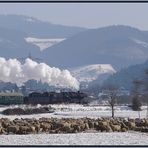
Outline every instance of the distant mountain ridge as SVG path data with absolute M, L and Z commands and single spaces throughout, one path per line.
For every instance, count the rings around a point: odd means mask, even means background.
M 86 28 L 78 27 L 74 27 L 61 25 L 57 24 L 53 24 L 49 22 L 42 21 L 33 17 L 26 16 L 20 15 L 0 15 L 0 27 L 6 27 L 4 28 L 14 29 L 25 32 L 28 36 L 28 37 L 43 38 L 66 38 L 78 33 L 82 31 L 86 30 Z
M 53 24 L 48 22 L 44 22 L 32 17 L 13 15 L 0 15 L 0 56 L 7 58 L 26 58 L 30 52 L 33 58 L 38 58 L 52 67 L 54 66 L 63 69 L 70 69 L 71 73 L 82 83 L 89 83 L 90 86 L 98 86 L 103 83 L 112 83 L 122 87 L 122 86 L 128 89 L 132 88 L 132 81 L 137 78 L 141 78 L 144 77 L 144 70 L 148 68 L 148 31 L 144 31 L 128 26 L 120 25 L 116 25 L 110 26 L 94 29 L 89 29 L 78 27 L 72 27 L 60 25 Z M 0 84 L 3 86 L 3 83 Z
M 79 33 L 67 39 L 62 42 L 51 47 L 50 47 L 43 52 L 43 57 L 47 63 L 49 63 L 53 65 L 53 66 L 64 67 L 64 68 L 69 67 L 76 67 L 84 65 L 97 64 L 110 64 L 117 69 L 121 69 L 121 68 L 130 66 L 131 65 L 141 63 L 148 59 L 148 33 L 132 27 L 120 25 L 117 25 L 106 27 L 95 29 L 90 29 Z
M 86 30 L 85 28 L 76 27 L 72 27 L 60 25 L 53 24 L 48 22 L 44 22 L 32 17 L 25 16 L 19 15 L 0 15 L 0 55 L 1 57 L 10 58 L 23 58 L 27 57 L 30 52 L 34 57 L 41 58 L 41 54 L 40 47 L 31 43 L 26 41 L 26 38 L 33 37 L 41 39 L 51 38 L 51 40 L 54 38 L 58 38 L 62 37 L 63 38 L 71 36 L 78 33 L 78 32 Z M 44 47 L 44 44 L 43 46 L 41 42 L 42 47 Z
M 6 58 L 17 58 L 26 57 L 30 53 L 35 57 L 43 59 L 42 63 L 45 62 L 51 66 L 62 68 L 67 68 L 80 67 L 84 65 L 101 64 L 109 64 L 113 66 L 117 70 L 127 67 L 131 65 L 142 63 L 148 59 L 148 31 L 143 31 L 132 27 L 121 25 L 116 25 L 104 27 L 96 29 L 89 29 L 78 27 L 72 27 L 60 25 L 53 24 L 48 22 L 44 22 L 32 17 L 23 16 L 15 15 L 0 15 L 0 55 Z M 32 42 L 27 42 L 26 38 L 36 39 Z M 59 39 L 65 39 L 63 40 L 57 40 Z M 56 41 L 56 44 L 52 43 Z M 43 50 L 42 52 L 39 50 Z

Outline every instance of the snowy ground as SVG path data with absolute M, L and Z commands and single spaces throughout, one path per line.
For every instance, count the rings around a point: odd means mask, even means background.
M 66 134 L 46 134 L 24 135 L 0 135 L 0 145 L 148 145 L 148 134 L 144 133 L 137 132 L 133 132 L 129 131 L 131 132 L 119 133 L 88 133 Z M 73 104 L 66 105 L 63 104 L 59 105 L 50 105 L 56 109 L 54 113 L 46 114 L 27 115 L 17 116 L 7 116 L 0 114 L 0 118 L 5 117 L 12 119 L 19 118 L 39 118 L 43 117 L 72 118 L 78 118 L 87 117 L 91 118 L 106 117 L 110 117 L 111 115 L 111 111 L 110 107 L 106 106 L 85 106 Z M 134 111 L 133 111 L 129 108 L 125 106 L 116 107 L 115 115 L 116 117 L 135 118 L 139 117 L 138 112 Z M 145 118 L 146 116 L 146 106 L 144 106 L 143 105 L 141 113 L 140 111 L 141 117 L 141 118 Z M 4 110 L 5 109 L 9 107 L 0 107 L 0 111 Z M 15 106 L 11 106 L 12 108 Z M 25 106 L 21 106 L 19 107 L 23 107 Z M 38 107 L 40 106 L 39 104 Z
M 1 135 L 0 138 L 0 145 L 148 145 L 148 134 L 139 133 L 135 132 L 129 132 L 125 133 L 87 133 L 69 134 L 45 134 L 27 135 Z
M 0 118 L 6 118 L 6 117 L 11 119 L 20 118 L 38 118 L 36 119 L 43 117 L 48 117 L 65 118 L 81 118 L 85 117 L 92 118 L 107 117 L 111 117 L 111 110 L 109 106 L 87 106 L 72 104 L 66 105 L 63 104 L 59 105 L 50 105 L 56 109 L 54 113 L 50 113 L 42 114 L 24 115 L 18 116 L 14 115 L 8 116 L 0 114 Z M 135 118 L 139 118 L 139 112 L 135 111 L 133 111 L 129 108 L 125 106 L 117 106 L 115 111 L 115 115 L 116 117 Z M 140 111 L 140 117 L 145 119 L 147 110 L 146 106 L 143 106 L 142 109 L 142 111 Z M 8 107 L 0 107 L 0 111 L 1 111 L 7 108 Z

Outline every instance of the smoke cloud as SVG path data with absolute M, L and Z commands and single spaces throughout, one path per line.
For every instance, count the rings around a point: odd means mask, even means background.
M 39 81 L 41 80 L 43 83 L 47 83 L 52 86 L 57 86 L 65 88 L 79 89 L 79 82 L 72 76 L 68 70 L 60 70 L 59 68 L 51 67 L 44 63 L 38 63 L 28 58 L 26 59 L 24 64 L 20 63 L 17 59 L 12 59 L 6 60 L 5 58 L 1 57 L 0 58 L 0 80 L 4 81 L 5 82 L 10 82 L 15 83 L 19 86 L 23 85 L 23 83 L 31 79 L 33 79 Z

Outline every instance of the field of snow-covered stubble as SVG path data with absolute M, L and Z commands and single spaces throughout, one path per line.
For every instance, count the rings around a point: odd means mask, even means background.
M 121 133 L 117 132 L 113 133 L 96 133 L 98 132 L 92 133 L 93 132 L 88 133 L 84 133 L 64 134 L 37 134 L 31 135 L 33 134 L 27 135 L 0 135 L 0 145 L 148 145 L 148 134 L 146 133 L 133 132 L 128 131 L 130 132 Z M 81 118 L 86 117 L 90 118 L 109 117 L 111 116 L 111 111 L 110 107 L 106 106 L 87 106 L 72 104 L 67 105 L 61 104 L 59 105 L 50 105 L 55 108 L 55 112 L 53 113 L 30 115 L 12 116 L 7 116 L 0 114 L 0 118 L 4 118 L 6 117 L 12 119 L 12 120 L 16 118 L 39 118 L 43 117 L 68 118 Z M 133 111 L 129 108 L 125 106 L 117 106 L 115 112 L 115 116 L 117 117 L 134 118 L 138 118 L 139 116 L 138 112 L 134 111 Z M 145 118 L 147 110 L 146 106 L 143 106 L 140 115 L 141 118 Z M 1 111 L 7 108 L 8 107 L 0 107 L 0 111 Z M 40 106 L 39 104 L 38 107 Z M 20 106 L 23 107 L 25 106 Z

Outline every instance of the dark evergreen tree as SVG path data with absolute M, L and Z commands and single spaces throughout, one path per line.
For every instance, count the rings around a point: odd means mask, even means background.
M 142 104 L 138 96 L 134 96 L 132 100 L 132 109 L 135 111 L 141 111 L 141 108 Z
M 132 94 L 132 109 L 135 111 L 140 111 L 141 109 L 142 103 L 140 99 L 140 92 L 142 83 L 143 82 L 139 80 L 135 80 L 133 81 L 134 87 Z

